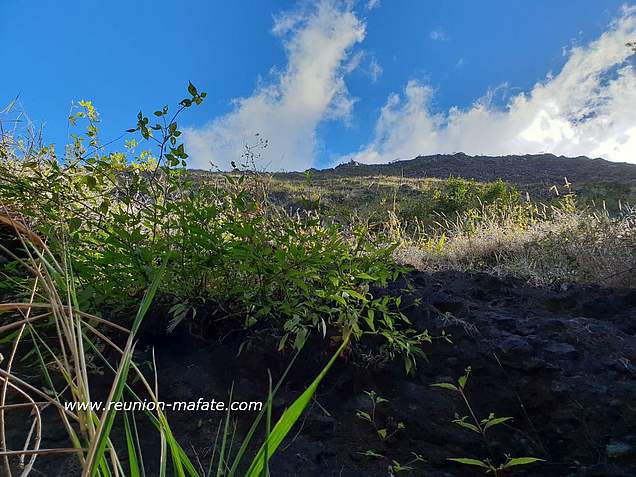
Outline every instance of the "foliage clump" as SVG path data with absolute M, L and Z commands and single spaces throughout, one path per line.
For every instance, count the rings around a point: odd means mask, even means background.
M 134 304 L 153 280 L 155 269 L 167 260 L 167 275 L 160 288 L 163 300 L 173 305 L 171 329 L 184 319 L 235 319 L 246 327 L 268 327 L 280 337 L 280 349 L 290 345 L 299 350 L 312 329 L 324 335 L 352 330 L 355 336 L 375 334 L 385 337 L 383 349 L 389 356 L 404 355 L 407 370 L 414 370 L 419 345 L 428 340 L 428 335 L 412 331 L 406 318 L 399 310 L 399 297 L 373 297 L 372 288 L 385 286 L 404 270 L 391 259 L 396 244 L 372 232 L 365 222 L 341 225 L 314 212 L 288 212 L 270 202 L 261 175 L 239 168 L 212 181 L 194 177 L 187 169 L 187 157 L 176 120 L 185 109 L 201 103 L 205 95 L 190 84 L 188 97 L 182 100 L 174 113 L 166 106 L 154 112 L 152 120 L 140 111 L 136 125 L 127 132 L 140 134 L 142 140 L 127 139 L 125 151 L 108 152 L 98 139 L 99 116 L 90 102 L 79 102 L 79 110 L 70 118 L 72 124 L 87 123 L 86 134 L 75 135 L 62 161 L 51 147 L 5 146 L 0 161 L 0 202 L 12 212 L 21 214 L 34 229 L 49 239 L 52 248 L 73 250 L 71 266 L 77 280 L 81 305 L 93 310 L 108 307 L 125 308 Z M 206 314 L 197 313 L 197 308 L 205 308 Z M 248 149 L 245 158 L 254 154 Z

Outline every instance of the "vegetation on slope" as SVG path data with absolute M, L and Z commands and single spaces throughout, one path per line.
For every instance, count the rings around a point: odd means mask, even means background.
M 412 374 L 425 356 L 425 347 L 436 338 L 450 340 L 442 331 L 438 337 L 414 326 L 404 312 L 400 295 L 381 291 L 414 267 L 422 269 L 458 269 L 516 276 L 536 285 L 570 282 L 634 285 L 636 226 L 635 212 L 625 203 L 613 211 L 579 203 L 570 183 L 555 187 L 537 200 L 505 181 L 480 182 L 461 178 L 425 179 L 386 177 L 291 177 L 261 174 L 240 167 L 231 173 L 206 174 L 190 171 L 176 120 L 185 109 L 202 102 L 205 95 L 190 84 L 188 97 L 182 100 L 173 114 L 166 105 L 148 117 L 139 112 L 136 126 L 128 131 L 141 139 L 128 139 L 124 151 L 110 152 L 98 139 L 99 116 L 90 102 L 82 102 L 70 119 L 72 125 L 84 124 L 87 132 L 75 135 L 63 158 L 31 136 L 3 132 L 0 148 L 0 221 L 2 225 L 2 292 L 4 296 L 3 341 L 11 346 L 4 383 L 9 383 L 17 348 L 29 342 L 28 356 L 37 360 L 47 394 L 20 380 L 16 389 L 27 397 L 34 393 L 60 411 L 65 401 L 89 401 L 94 390 L 89 383 L 90 362 L 100 359 L 114 374 L 107 400 L 141 399 L 129 382 L 128 373 L 140 380 L 149 399 L 156 400 L 156 390 L 133 361 L 134 339 L 156 293 L 155 305 L 170 309 L 170 321 L 149 324 L 167 334 L 181 326 L 198 335 L 238 329 L 275 336 L 278 349 L 300 352 L 311 334 L 322 337 L 335 359 L 351 340 L 371 346 L 375 364 L 401 358 L 407 373 Z M 137 433 L 124 417 L 125 451 L 109 438 L 117 413 L 61 414 L 73 447 L 85 475 L 142 474 Z M 265 442 L 247 471 L 256 476 L 266 471 L 269 458 L 309 401 L 328 367 L 272 429 L 270 415 L 260 414 L 267 419 Z M 162 468 L 166 469 L 169 454 L 176 475 L 210 475 L 197 470 L 174 437 L 161 412 L 148 416 L 162 440 Z M 232 463 L 225 449 L 228 417 L 216 461 L 218 476 L 235 473 L 246 447 L 242 447 Z M 456 457 L 458 462 L 501 472 L 539 459 L 504 460 L 498 468 L 486 461 Z M 2 436 L 4 465 L 9 470 L 8 458 L 26 453 L 10 453 Z M 37 403 L 29 396 L 35 414 L 34 429 L 41 426 Z M 0 405 L 0 432 L 4 425 L 5 384 Z M 112 337 L 112 328 L 125 334 L 123 344 Z M 37 437 L 30 455 L 43 454 Z M 107 347 L 118 357 L 112 362 L 103 355 Z M 255 157 L 249 148 L 244 157 L 249 164 Z M 480 420 L 475 426 L 486 437 Z M 51 378 L 51 362 L 58 376 Z

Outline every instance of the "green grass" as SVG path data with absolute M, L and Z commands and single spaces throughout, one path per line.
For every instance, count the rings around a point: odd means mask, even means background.
M 11 328 L 19 327 L 20 332 L 12 337 L 12 351 L 6 371 L 1 376 L 32 403 L 34 411 L 38 408 L 36 401 L 43 399 L 60 410 L 71 442 L 85 477 L 119 475 L 144 476 L 142 447 L 134 419 L 132 427 L 128 415 L 119 413 L 116 407 L 108 404 L 132 399 L 141 402 L 142 398 L 129 387 L 131 373 L 143 383 L 148 398 L 153 402 L 157 402 L 155 391 L 133 361 L 135 337 L 165 276 L 168 261 L 155 273 L 155 277 L 140 303 L 123 348 L 119 348 L 90 323 L 95 320 L 113 327 L 111 323 L 82 312 L 78 308 L 71 269 L 60 265 L 47 247 L 39 242 L 37 246 L 20 235 L 29 259 L 20 259 L 23 266 L 36 274 L 32 296 L 43 298 L 43 303 L 28 302 L 0 305 L 0 311 L 19 311 L 23 317 L 11 323 Z M 238 452 L 233 457 L 225 447 L 229 434 L 229 410 L 226 419 L 217 460 L 211 459 L 207 472 L 197 469 L 172 433 L 167 417 L 158 405 L 156 412 L 145 411 L 161 438 L 162 450 L 159 465 L 160 475 L 170 475 L 194 477 L 207 477 L 212 474 L 211 469 L 216 468 L 215 475 L 233 476 L 243 467 L 248 468 L 246 475 L 257 477 L 267 472 L 268 463 L 278 447 L 300 417 L 327 373 L 349 342 L 350 332 L 347 332 L 339 348 L 310 385 L 290 406 L 271 428 L 270 423 L 272 401 L 289 368 L 274 389 L 270 388 L 265 407 L 257 417 Z M 114 375 L 101 415 L 91 410 L 74 413 L 65 410 L 64 402 L 88 402 L 95 391 L 85 357 L 87 352 L 99 355 Z M 37 383 L 30 384 L 23 381 L 10 371 L 21 341 L 37 350 L 38 362 L 52 392 L 50 396 L 37 390 Z M 32 311 L 43 308 L 51 311 L 47 315 L 53 322 L 46 328 L 50 331 L 56 330 L 54 336 L 45 337 L 34 329 L 30 316 Z M 268 416 L 264 442 L 257 453 L 247 462 L 247 449 L 264 414 Z M 74 452 L 66 449 L 41 449 L 39 437 L 33 442 L 27 438 L 27 447 L 32 443 L 32 460 L 20 475 L 28 476 L 37 455 L 55 452 Z M 111 365 L 95 345 L 96 340 L 108 344 L 121 355 L 118 364 Z M 110 437 L 118 419 L 123 422 L 125 441 L 121 446 Z M 13 475 L 7 455 L 4 462 L 6 475 Z M 34 418 L 39 430 L 42 426 L 42 416 L 36 411 Z M 52 360 L 58 364 L 53 377 L 47 363 Z M 55 383 L 65 383 L 67 391 L 56 389 Z M 15 231 L 27 230 L 22 223 Z M 28 343 L 25 335 L 30 335 L 32 342 Z M 4 427 L 4 413 L 0 425 Z

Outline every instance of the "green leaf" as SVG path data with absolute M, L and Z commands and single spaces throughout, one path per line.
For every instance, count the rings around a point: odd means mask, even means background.
M 81 219 L 77 217 L 72 217 L 74 218 L 69 219 L 68 223 L 70 232 L 74 232 L 78 230 L 81 226 L 82 225 L 82 221 Z
M 488 420 L 484 426 L 484 431 L 490 428 L 491 427 L 498 425 L 507 421 L 513 420 L 513 418 L 511 417 L 502 417 L 498 418 L 495 418 Z
M 308 335 L 308 330 L 304 328 L 300 330 L 296 333 L 296 334 L 294 342 L 294 348 L 298 350 L 299 350 L 304 346 L 306 339 Z
M 97 183 L 96 178 L 91 175 L 87 175 L 85 176 L 84 177 L 84 181 L 88 187 L 92 189 L 96 187 Z
M 414 369 L 414 365 L 413 361 L 411 357 L 407 355 L 406 354 L 403 358 L 405 367 L 405 371 L 407 375 L 411 375 Z
M 222 439 L 219 454 L 219 462 L 222 463 L 225 461 L 225 451 L 229 434 L 228 430 L 230 421 L 230 412 L 231 406 L 227 409 L 224 428 L 222 435 Z M 224 473 L 224 467 L 221 463 L 217 469 L 216 477 L 221 477 Z M 229 398 L 230 404 L 232 401 L 233 384 L 230 390 Z
M 127 413 L 124 413 L 124 420 L 126 440 L 128 453 L 128 457 L 130 470 L 130 477 L 140 477 L 140 473 L 137 454 L 136 449 L 135 440 L 131 430 Z
M 362 301 L 367 301 L 366 297 L 358 292 L 354 290 L 350 289 L 347 289 L 343 291 L 352 297 Z
M 372 450 L 368 450 L 359 454 L 367 457 L 378 458 L 384 458 L 384 455 L 378 453 Z
M 481 434 L 481 430 L 478 427 L 473 424 L 460 420 L 456 420 L 452 421 L 459 426 L 470 430 L 476 433 Z
M 504 466 L 504 468 L 507 468 L 520 465 L 525 465 L 537 462 L 542 462 L 545 460 L 543 459 L 531 457 L 519 457 L 517 458 L 511 458 Z
M 447 460 L 467 465 L 477 466 L 482 468 L 489 469 L 490 469 L 490 466 L 489 466 L 484 462 L 480 460 L 469 458 L 448 458 Z
M 283 414 L 277 422 L 267 438 L 267 442 L 262 445 L 244 477 L 259 477 L 264 467 L 263 463 L 269 460 L 284 439 L 298 420 L 310 402 L 320 383 L 348 344 L 350 337 L 350 333 L 348 333 L 339 348 L 327 364 L 310 385 Z
M 457 392 L 459 392 L 459 389 L 454 385 L 450 383 L 435 383 L 437 384 L 432 384 L 431 387 L 436 387 L 440 388 Z
M 374 332 L 376 331 L 375 324 L 375 319 L 374 321 L 375 314 L 373 309 L 369 309 L 366 316 L 362 316 L 368 325 L 370 329 Z
M 192 96 L 196 96 L 198 92 L 196 88 L 190 81 L 188 87 L 188 91 Z
M 283 351 L 285 347 L 285 345 L 289 336 L 289 333 L 287 333 L 283 335 L 283 336 L 280 340 L 278 346 L 278 351 Z

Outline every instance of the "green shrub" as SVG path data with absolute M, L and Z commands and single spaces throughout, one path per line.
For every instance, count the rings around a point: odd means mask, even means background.
M 205 302 L 224 316 L 240 320 L 245 327 L 270 326 L 280 335 L 280 347 L 301 348 L 310 330 L 318 330 L 322 335 L 351 329 L 357 337 L 366 332 L 386 337 L 385 351 L 390 355 L 403 354 L 408 371 L 413 370 L 420 343 L 428 339 L 428 335 L 410 330 L 406 317 L 399 312 L 399 297 L 375 298 L 371 288 L 385 286 L 404 270 L 391 259 L 395 245 L 370 232 L 366 223 L 340 225 L 311 212 L 290 214 L 268 202 L 259 174 L 234 172 L 219 180 L 195 179 L 186 168 L 186 155 L 175 118 L 185 109 L 201 102 L 205 96 L 190 84 L 189 93 L 172 116 L 167 106 L 155 112 L 156 124 L 139 112 L 135 129 L 146 143 L 156 145 L 156 151 L 144 150 L 137 154 L 138 142 L 129 139 L 125 152 L 104 153 L 98 138 L 99 117 L 90 102 L 81 102 L 81 110 L 71 117 L 72 123 L 88 121 L 87 134 L 75 136 L 62 165 L 51 148 L 30 148 L 21 155 L 14 150 L 0 158 L 0 201 L 14 212 L 19 211 L 39 233 L 47 237 L 54 252 L 67 247 L 80 292 L 81 304 L 91 309 L 132 306 L 152 281 L 155 269 L 170 256 L 161 292 L 165 301 L 173 302 L 174 324 L 195 314 L 196 303 Z
M 434 196 L 436 202 L 434 207 L 436 211 L 448 217 L 474 209 L 493 204 L 504 207 L 519 203 L 520 196 L 516 188 L 500 180 L 493 182 L 481 184 L 474 181 L 461 178 L 448 178 L 441 188 L 435 191 Z

